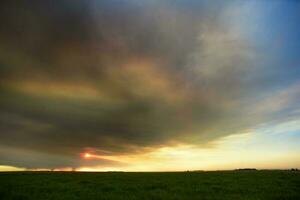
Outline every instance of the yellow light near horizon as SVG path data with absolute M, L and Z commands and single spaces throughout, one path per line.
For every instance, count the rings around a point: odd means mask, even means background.
M 265 145 L 258 145 L 255 141 L 255 132 L 250 133 L 239 134 L 225 137 L 219 140 L 210 146 L 202 147 L 190 145 L 180 144 L 173 146 L 166 146 L 154 149 L 143 153 L 122 155 L 97 155 L 91 154 L 92 159 L 103 159 L 117 162 L 118 164 L 108 167 L 100 166 L 82 166 L 75 170 L 78 171 L 175 171 L 198 170 L 231 170 L 239 168 L 275 169 L 285 169 L 291 166 L 300 166 L 298 152 L 286 152 L 278 153 L 264 151 Z M 243 148 L 247 145 L 247 149 Z
M 25 168 L 21 168 L 12 166 L 0 165 L 0 171 L 25 171 L 26 169 Z
M 110 154 L 104 153 L 100 154 L 96 151 L 88 150 L 80 154 L 82 160 L 82 164 L 76 168 L 69 167 L 53 169 L 44 169 L 48 171 L 85 171 L 89 172 L 94 171 L 126 171 L 130 172 L 151 171 L 171 171 L 216 170 L 231 170 L 239 168 L 275 169 L 299 168 L 300 164 L 299 155 L 299 151 L 293 151 L 293 149 L 279 149 L 279 146 L 273 146 L 265 142 L 261 144 L 257 142 L 258 133 L 252 132 L 243 134 L 239 134 L 225 137 L 216 141 L 212 145 L 204 147 L 183 144 L 171 145 L 150 149 L 144 152 L 124 154 Z M 11 166 L 0 166 L 0 171 L 10 171 L 33 170 L 31 169 L 15 168 Z M 88 161 L 93 160 L 94 165 L 98 159 L 100 164 L 91 166 L 89 162 L 84 162 L 84 160 Z M 109 165 L 100 165 L 107 161 L 114 161 Z M 265 151 L 266 148 L 275 150 L 273 151 Z M 33 169 L 37 171 L 41 169 Z
M 90 158 L 91 156 L 91 154 L 87 153 L 85 153 L 84 156 L 86 158 Z

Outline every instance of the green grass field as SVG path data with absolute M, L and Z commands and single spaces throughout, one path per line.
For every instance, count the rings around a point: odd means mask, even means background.
M 283 200 L 295 200 L 300 199 L 300 173 L 291 171 L 221 171 L 217 172 L 202 172 L 136 173 L 115 172 L 105 173 L 79 173 L 45 172 L 24 172 L 0 173 L 0 199 L 29 200 L 47 200 L 82 199 L 86 200 L 91 199 L 134 199 L 138 200 L 149 199 L 205 199 L 209 200 L 214 199 L 229 199 L 234 200 L 238 199 L 249 200 L 266 200 L 270 199 Z

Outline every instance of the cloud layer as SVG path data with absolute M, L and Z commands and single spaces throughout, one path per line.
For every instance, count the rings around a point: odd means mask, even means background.
M 84 165 L 121 166 L 127 164 L 104 159 L 84 161 L 78 157 L 80 153 L 87 150 L 106 155 L 117 155 L 146 152 L 159 147 L 176 144 L 206 145 L 216 139 L 248 130 L 262 123 L 267 123 L 277 115 L 281 118 L 291 115 L 291 110 L 299 109 L 299 86 L 298 77 L 292 77 L 289 83 L 278 84 L 279 77 L 273 72 L 282 71 L 282 66 L 270 66 L 276 54 L 272 52 L 265 52 L 258 39 L 253 41 L 254 29 L 243 29 L 243 13 L 237 11 L 243 9 L 249 13 L 259 11 L 260 3 L 223 2 L 215 3 L 190 1 L 186 3 L 169 1 L 160 2 L 118 1 L 75 1 L 65 0 L 58 3 L 51 1 L 34 1 L 13 3 L 9 1 L 1 1 L 0 12 L 0 132 L 0 164 L 31 168 L 78 167 Z M 258 20 L 264 20 L 263 16 L 248 25 L 253 28 Z M 292 117 L 298 119 L 299 112 Z

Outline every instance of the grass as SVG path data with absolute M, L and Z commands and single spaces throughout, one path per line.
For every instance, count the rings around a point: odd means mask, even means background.
M 152 173 L 129 173 L 121 172 L 99 173 L 37 172 L 26 172 L 0 173 L 0 199 L 6 200 L 61 200 L 70 199 L 75 200 L 82 199 L 86 200 L 93 199 L 123 199 L 134 200 L 153 199 L 157 200 L 162 199 L 197 199 L 210 200 L 214 199 L 249 200 L 295 200 L 300 199 L 300 173 L 291 171 L 218 171 L 214 172 L 184 172 Z

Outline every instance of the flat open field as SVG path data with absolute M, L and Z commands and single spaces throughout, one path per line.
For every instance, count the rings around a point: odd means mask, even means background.
M 54 199 L 52 200 L 77 199 L 135 199 L 139 200 L 148 199 L 218 199 L 229 199 L 234 200 L 238 199 L 249 200 L 266 200 L 270 199 L 283 200 L 295 200 L 300 199 L 300 173 L 293 171 L 219 171 L 217 172 L 202 172 L 136 173 L 115 172 L 107 173 L 73 173 L 51 172 L 26 172 L 0 173 L 0 200 L 10 199 L 21 200 L 25 199 L 32 200 L 43 200 Z

